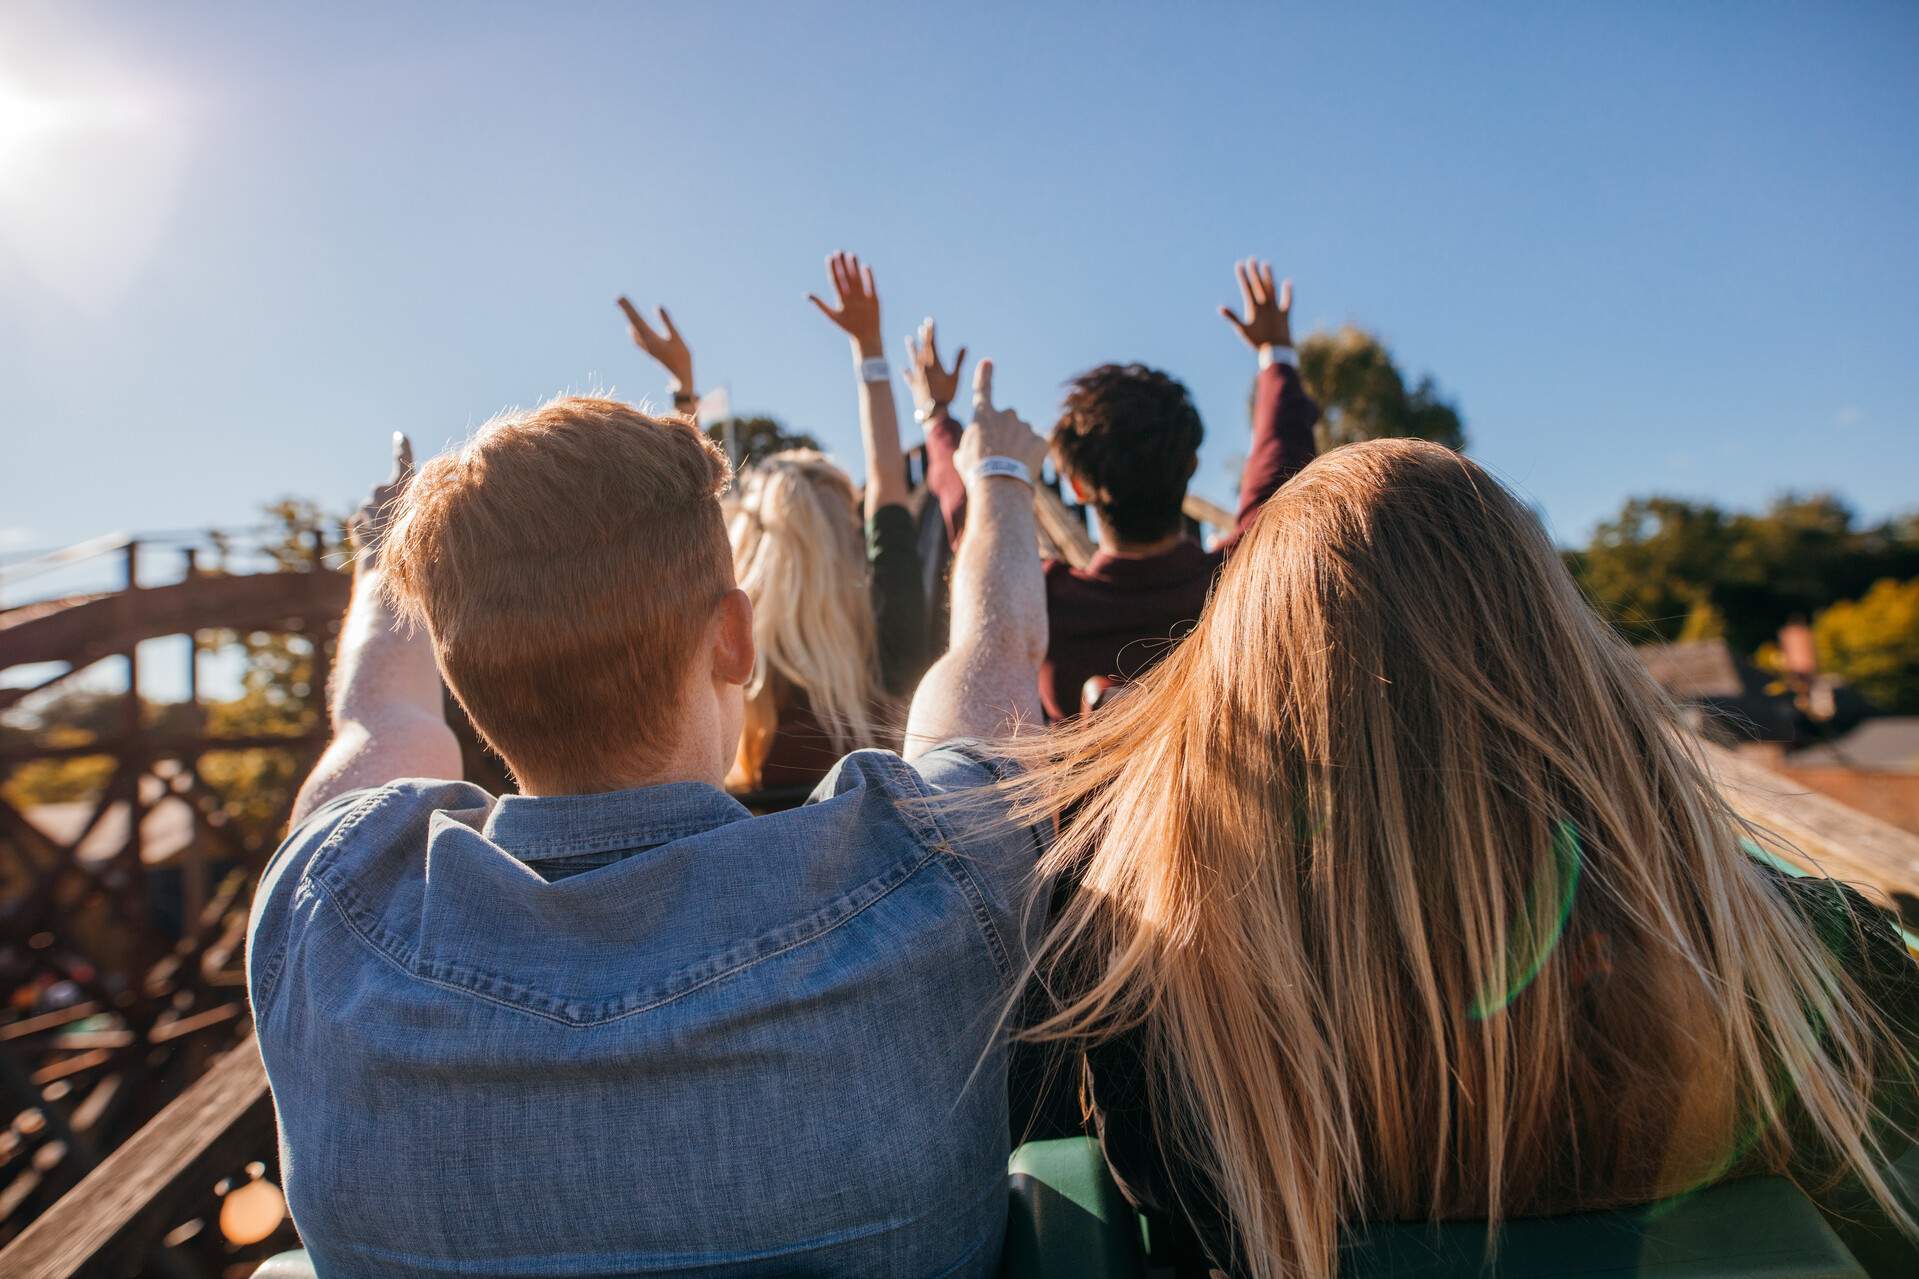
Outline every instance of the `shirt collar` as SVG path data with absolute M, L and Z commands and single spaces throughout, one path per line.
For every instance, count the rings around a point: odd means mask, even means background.
M 750 816 L 750 812 L 729 794 L 704 782 L 678 782 L 598 794 L 548 796 L 504 795 L 496 801 L 481 834 L 524 862 L 594 851 L 655 845 L 698 834 Z
M 1155 555 L 1143 557 L 1116 556 L 1103 551 L 1097 552 L 1081 572 L 1083 576 L 1120 585 L 1154 586 L 1187 580 L 1203 567 L 1209 553 L 1190 537 Z

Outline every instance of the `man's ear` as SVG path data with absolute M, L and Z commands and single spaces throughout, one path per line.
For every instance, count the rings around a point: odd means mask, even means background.
M 1079 478 L 1071 475 L 1065 475 L 1078 504 L 1084 506 L 1091 504 L 1092 496 Z
M 715 607 L 713 633 L 714 679 L 728 684 L 743 685 L 751 678 L 756 655 L 753 637 L 753 606 L 744 591 L 735 588 L 728 591 Z

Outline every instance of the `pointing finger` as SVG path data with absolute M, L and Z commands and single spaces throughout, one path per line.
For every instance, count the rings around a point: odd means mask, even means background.
M 976 412 L 993 410 L 992 400 L 994 367 L 992 360 L 984 359 L 977 364 L 974 382 L 974 408 Z
M 677 339 L 679 335 L 676 327 L 666 307 L 663 305 L 658 308 L 658 314 L 663 327 L 670 336 Z

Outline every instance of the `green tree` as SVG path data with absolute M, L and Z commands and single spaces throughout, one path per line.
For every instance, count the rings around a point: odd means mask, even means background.
M 1919 576 L 1919 530 L 1910 519 L 1860 527 L 1852 510 L 1830 494 L 1782 497 L 1763 511 L 1729 513 L 1712 504 L 1671 497 L 1635 498 L 1596 530 L 1591 545 L 1567 558 L 1589 595 L 1626 635 L 1636 640 L 1666 640 L 1718 631 L 1740 652 L 1753 652 L 1794 616 L 1810 616 L 1841 600 L 1861 596 L 1877 579 Z
M 1625 635 L 1638 643 L 1677 639 L 1696 610 L 1716 605 L 1711 589 L 1731 539 L 1725 515 L 1715 507 L 1672 498 L 1652 497 L 1629 500 L 1616 517 L 1599 525 L 1589 546 L 1573 558 L 1572 567 L 1590 597 Z M 1719 610 L 1718 627 L 1726 626 L 1723 610 Z
M 808 433 L 788 430 L 778 420 L 765 416 L 738 417 L 712 423 L 705 428 L 708 438 L 725 448 L 728 428 L 733 431 L 733 444 L 739 466 L 787 449 L 821 449 L 818 440 Z
M 1455 449 L 1465 448 L 1464 424 L 1454 404 L 1442 397 L 1429 374 L 1410 387 L 1389 352 L 1376 336 L 1349 324 L 1333 332 L 1311 334 L 1298 344 L 1300 368 L 1306 387 L 1320 403 L 1324 413 L 1319 429 L 1322 449 L 1361 440 L 1408 437 L 1430 440 Z
M 1841 676 L 1882 711 L 1919 714 L 1919 577 L 1903 582 L 1887 578 L 1876 583 L 1858 600 L 1837 602 L 1814 618 L 1813 627 L 1815 644 L 1822 668 Z

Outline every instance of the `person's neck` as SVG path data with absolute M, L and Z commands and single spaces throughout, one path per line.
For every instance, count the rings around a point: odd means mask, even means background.
M 559 779 L 518 777 L 520 794 L 532 797 L 602 794 L 687 782 L 704 784 L 724 789 L 730 756 L 725 764 L 719 763 L 718 746 L 704 734 L 694 734 L 683 741 L 668 757 L 645 769 L 619 769 L 585 784 Z
M 1103 519 L 1098 519 L 1100 538 L 1099 551 L 1112 558 L 1136 559 L 1149 558 L 1166 553 L 1188 539 L 1184 528 L 1176 528 L 1165 537 L 1148 541 L 1132 541 L 1119 537 Z

